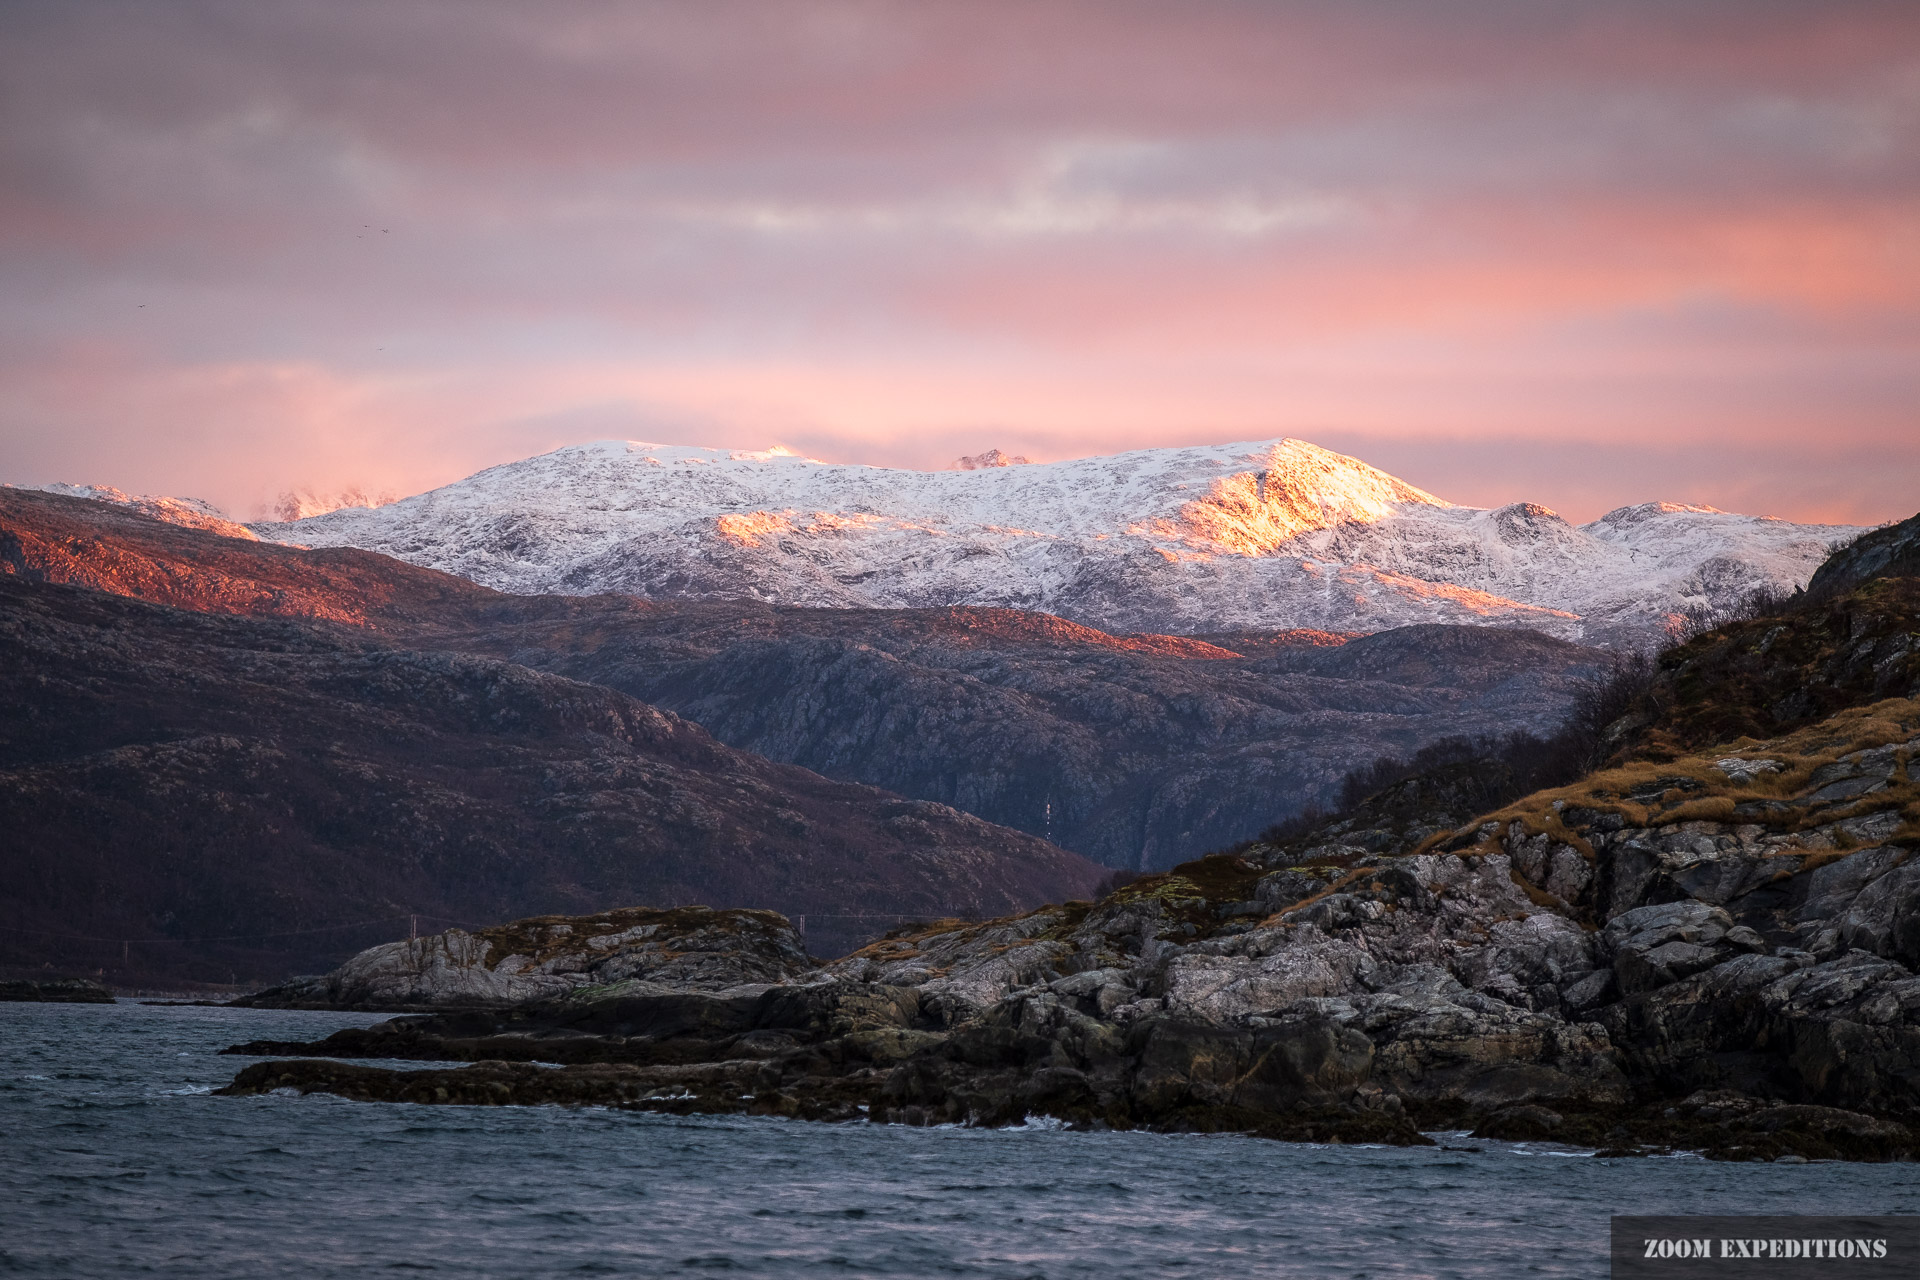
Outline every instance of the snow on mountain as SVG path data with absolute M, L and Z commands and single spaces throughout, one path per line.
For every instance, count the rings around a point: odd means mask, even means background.
M 1735 604 L 1760 587 L 1786 591 L 1804 582 L 1848 527 L 1803 525 L 1663 502 L 1622 508 L 1581 527 L 1529 502 L 1488 510 L 1453 505 L 1360 462 L 1298 440 L 1137 451 L 1061 462 L 929 472 L 821 463 L 780 449 L 754 453 L 623 441 L 590 442 L 483 471 L 465 480 L 376 509 L 353 508 L 254 529 L 268 539 L 368 548 L 514 592 L 624 592 L 653 597 L 753 598 L 786 604 L 843 607 L 919 607 L 966 603 L 1042 610 L 1113 631 L 1203 632 L 1297 627 L 1370 631 L 1423 622 L 1515 624 L 1590 643 L 1644 643 L 1686 614 Z
M 181 526 L 202 529 L 225 536 L 257 541 L 258 536 L 245 525 L 232 520 L 212 504 L 199 499 L 146 495 L 131 495 L 110 486 L 50 483 L 35 485 L 8 486 L 103 502 L 132 509 L 150 517 Z

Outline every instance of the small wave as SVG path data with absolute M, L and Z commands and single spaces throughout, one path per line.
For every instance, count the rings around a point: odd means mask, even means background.
M 47 1177 L 49 1181 L 58 1183 L 90 1185 L 102 1182 L 145 1179 L 148 1175 L 145 1170 L 113 1170 L 102 1172 L 52 1174 Z

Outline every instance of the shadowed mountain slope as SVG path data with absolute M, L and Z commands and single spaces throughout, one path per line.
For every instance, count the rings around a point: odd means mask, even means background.
M 1336 645 L 1320 632 L 1248 657 L 1167 652 L 1066 635 L 1045 646 L 1030 645 L 1014 625 L 1034 616 L 996 610 L 906 611 L 790 610 L 746 603 L 687 606 L 645 614 L 591 642 L 537 628 L 495 630 L 483 642 L 513 660 L 614 686 L 697 720 L 727 742 L 779 759 L 949 804 L 1052 839 L 1116 867 L 1159 868 L 1259 829 L 1275 814 L 1322 800 L 1359 763 L 1450 735 L 1550 729 L 1601 661 L 1592 651 L 1525 631 L 1438 626 L 1405 628 Z
M 1550 730 L 1603 655 L 1525 630 L 1425 625 L 1359 638 L 1320 631 L 1236 632 L 1202 638 L 1109 634 L 1046 614 L 995 608 L 809 609 L 749 602 L 643 601 L 628 597 L 511 596 L 366 552 L 246 543 L 168 527 L 104 505 L 0 489 L 0 566 L 27 577 L 74 582 L 203 610 L 327 618 L 417 647 L 478 653 L 612 687 L 696 720 L 728 744 L 839 778 L 887 787 L 1035 834 L 1114 866 L 1157 867 L 1246 836 L 1300 806 L 1327 801 L 1345 773 L 1383 753 L 1408 753 L 1442 737 Z
M 1091 863 L 1030 837 L 939 806 L 825 778 L 724 747 L 695 725 L 607 689 L 476 656 L 404 649 L 324 623 L 197 614 L 76 587 L 26 582 L 0 578 L 0 702 L 14 709 L 0 724 L 0 821 L 10 851 L 0 893 L 0 945 L 13 963 L 42 958 L 157 977 L 259 976 L 322 965 L 406 926 L 407 913 L 483 924 L 536 911 L 586 912 L 639 903 L 770 907 L 811 917 L 813 944 L 831 952 L 905 914 L 991 913 L 1086 894 L 1101 874 Z

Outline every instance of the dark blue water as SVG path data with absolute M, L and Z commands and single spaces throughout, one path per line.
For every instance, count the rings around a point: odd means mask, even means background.
M 1920 1213 L 1920 1166 L 1731 1166 L 1690 1159 L 1606 1161 L 1524 1145 L 1449 1140 L 1481 1152 L 1299 1146 L 1240 1138 L 812 1125 L 768 1119 L 685 1119 L 601 1111 L 366 1105 L 324 1097 L 211 1098 L 246 1060 L 213 1055 L 239 1039 L 317 1037 L 366 1015 L 120 1006 L 0 1005 L 0 1273 L 43 1276 L 316 1277 L 419 1272 L 461 1276 L 1208 1277 L 1604 1276 L 1608 1215 L 1621 1212 Z

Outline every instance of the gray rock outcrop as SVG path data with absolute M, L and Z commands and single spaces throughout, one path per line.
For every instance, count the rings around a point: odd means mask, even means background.
M 235 1003 L 257 1007 L 412 1009 L 504 1007 L 589 994 L 603 999 L 669 992 L 755 993 L 813 968 L 794 925 L 776 912 L 689 907 L 665 910 L 627 909 L 580 917 L 537 917 L 471 933 L 459 930 L 367 949 L 324 977 L 298 979 Z

